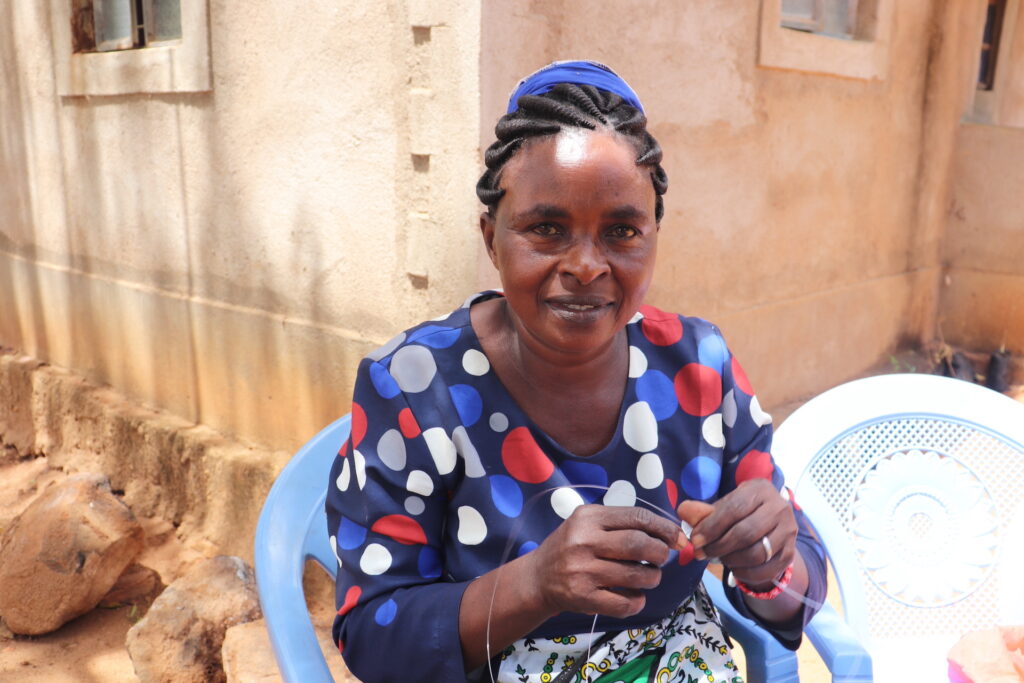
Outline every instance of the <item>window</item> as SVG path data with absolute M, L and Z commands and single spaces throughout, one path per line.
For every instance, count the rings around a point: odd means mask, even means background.
M 781 25 L 786 28 L 825 35 L 838 38 L 851 39 L 857 35 L 858 21 L 858 0 L 781 0 Z
M 139 48 L 180 40 L 182 36 L 180 0 L 72 0 L 74 5 L 72 12 L 74 26 L 73 31 L 74 52 L 109 51 Z
M 53 11 L 54 43 L 58 92 L 65 96 L 146 93 L 205 92 L 211 89 L 207 0 L 49 0 Z
M 1006 0 L 988 0 L 981 52 L 978 81 L 977 86 L 979 90 L 992 91 L 995 81 L 995 72 L 999 49 L 999 45 L 1003 22 L 1006 12 Z

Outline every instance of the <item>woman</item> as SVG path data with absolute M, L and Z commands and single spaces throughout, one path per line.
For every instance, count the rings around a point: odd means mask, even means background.
M 715 327 L 700 319 L 675 316 L 642 304 L 652 275 L 666 183 L 659 145 L 647 131 L 642 107 L 630 87 L 606 67 L 588 61 L 553 64 L 521 82 L 497 128 L 477 191 L 487 209 L 480 221 L 484 242 L 504 290 L 476 295 L 449 316 L 405 331 L 361 362 L 352 409 L 352 434 L 332 469 L 327 521 L 340 563 L 334 636 L 353 673 L 365 681 L 503 681 L 606 680 L 660 680 L 740 680 L 713 608 L 699 582 L 709 556 L 722 559 L 732 602 L 794 649 L 812 609 L 824 594 L 824 557 L 801 514 L 779 493 L 783 480 L 768 454 L 772 427 Z M 677 514 L 693 528 L 689 540 L 677 521 L 651 511 L 640 500 Z

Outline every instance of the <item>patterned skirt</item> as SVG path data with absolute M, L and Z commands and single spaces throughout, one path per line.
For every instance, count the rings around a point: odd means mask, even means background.
M 665 683 L 679 681 L 686 683 L 744 683 L 731 656 L 730 644 L 722 629 L 714 606 L 701 584 L 670 616 L 650 626 L 611 633 L 586 633 L 553 638 L 525 638 L 512 644 L 501 654 L 494 681 L 501 683 Z M 490 679 L 485 668 L 484 681 Z

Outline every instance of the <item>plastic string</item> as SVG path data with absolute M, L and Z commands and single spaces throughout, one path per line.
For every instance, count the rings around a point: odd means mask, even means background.
M 557 487 L 553 487 L 537 492 L 525 502 L 522 512 L 510 531 L 507 543 L 499 563 L 499 570 L 508 562 L 519 533 L 529 511 L 538 500 L 559 489 L 594 489 L 607 492 L 611 487 L 594 484 L 572 484 Z M 493 609 L 501 574 L 500 571 L 496 573 L 489 604 L 485 635 L 485 644 L 489 676 L 492 683 L 496 683 L 495 674 L 493 668 L 490 637 Z M 679 526 L 688 539 L 692 533 L 692 528 L 684 521 L 679 520 L 674 511 L 667 510 L 637 495 L 636 502 L 641 503 Z M 786 594 L 816 611 L 820 610 L 826 603 L 813 600 L 780 583 L 776 578 L 771 582 Z M 598 616 L 595 613 L 589 636 L 586 661 L 590 660 Z M 719 558 L 707 558 L 708 563 L 720 563 Z

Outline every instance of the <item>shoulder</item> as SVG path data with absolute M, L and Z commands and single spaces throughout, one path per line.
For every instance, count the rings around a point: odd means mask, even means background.
M 681 366 L 690 363 L 698 363 L 720 373 L 732 356 L 718 326 L 702 318 L 671 313 L 649 305 L 644 305 L 629 323 L 635 329 L 629 338 L 645 356 Z

